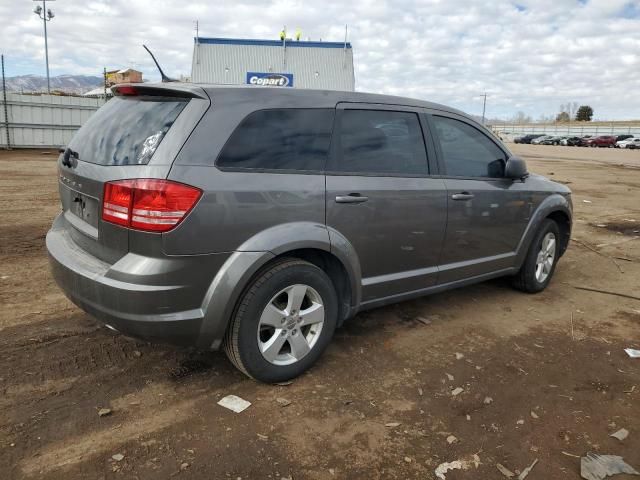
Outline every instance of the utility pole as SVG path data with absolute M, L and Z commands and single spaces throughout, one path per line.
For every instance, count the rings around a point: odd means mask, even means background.
M 53 11 L 46 8 L 46 0 L 42 0 L 42 7 L 39 5 L 35 7 L 34 12 L 37 16 L 43 20 L 44 27 L 45 49 L 46 68 L 47 80 L 47 91 L 50 95 L 50 76 L 49 71 L 48 48 L 47 22 L 51 21 L 55 16 Z M 41 0 L 33 0 L 38 2 Z M 48 0 L 51 1 L 56 1 L 54 0 Z
M 486 102 L 487 96 L 486 92 L 480 97 L 483 97 L 483 104 L 482 121 L 483 126 L 485 124 L 485 120 Z
M 199 22 L 197 19 L 195 22 L 195 26 L 196 36 L 195 43 L 196 51 L 195 49 L 196 64 L 200 64 L 199 51 Z
M 346 68 L 347 49 L 348 29 L 348 25 L 345 24 L 345 32 L 344 43 L 343 62 L 343 69 Z
M 0 55 L 1 60 L 2 82 L 3 103 L 6 134 L 6 149 L 11 150 L 10 136 L 9 127 L 9 123 L 6 90 L 5 76 L 4 55 Z
M 286 25 L 284 25 L 283 28 L 282 32 L 283 32 L 282 38 L 283 52 L 283 68 L 286 68 Z

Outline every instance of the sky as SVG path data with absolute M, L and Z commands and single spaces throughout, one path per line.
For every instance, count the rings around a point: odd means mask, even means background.
M 298 26 L 306 40 L 343 41 L 346 23 L 354 53 L 357 90 L 414 97 L 439 102 L 479 116 L 482 112 L 482 93 L 487 92 L 487 117 L 508 119 L 520 111 L 536 119 L 541 115 L 556 115 L 561 104 L 572 102 L 592 105 L 597 119 L 640 119 L 640 0 L 355 0 L 345 1 L 197 0 L 59 0 L 46 2 L 56 15 L 48 25 L 49 53 L 51 75 L 76 74 L 100 75 L 104 66 L 110 69 L 132 67 L 142 70 L 146 79 L 160 79 L 142 44 L 150 46 L 168 76 L 190 75 L 196 19 L 199 23 L 201 36 L 241 38 L 277 39 L 283 24 L 292 34 Z M 32 11 L 38 3 L 28 0 L 0 0 L 0 51 L 5 54 L 6 75 L 45 74 L 43 23 Z

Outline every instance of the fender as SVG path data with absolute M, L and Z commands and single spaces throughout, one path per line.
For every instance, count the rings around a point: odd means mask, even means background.
M 312 222 L 294 222 L 275 226 L 258 233 L 239 246 L 225 262 L 215 276 L 208 289 L 202 304 L 203 320 L 198 343 L 198 348 L 211 349 L 218 349 L 221 343 L 237 302 L 252 277 L 271 260 L 288 252 L 301 249 L 315 249 L 334 254 L 346 269 L 352 288 L 352 307 L 359 304 L 360 292 L 360 268 L 352 246 L 349 252 L 345 238 L 340 239 L 336 231 L 333 236 L 339 246 L 332 249 L 329 231 L 325 225 Z
M 534 212 L 516 249 L 516 259 L 515 263 L 516 271 L 520 269 L 524 261 L 530 246 L 543 220 L 554 212 L 560 211 L 564 213 L 568 216 L 570 223 L 572 222 L 572 208 L 571 201 L 565 196 L 558 194 L 552 194 L 544 199 Z
M 345 268 L 349 277 L 352 295 L 351 302 L 351 310 L 349 317 L 354 316 L 357 312 L 360 306 L 362 297 L 362 279 L 361 268 L 358 256 L 355 249 L 348 239 L 336 230 L 329 227 L 328 231 L 332 253 L 339 259 Z

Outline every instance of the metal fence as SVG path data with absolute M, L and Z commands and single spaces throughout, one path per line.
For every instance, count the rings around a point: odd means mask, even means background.
M 528 134 L 540 134 L 570 136 L 581 136 L 589 135 L 593 136 L 604 135 L 617 135 L 630 134 L 640 138 L 640 122 L 576 122 L 574 123 L 542 124 L 496 124 L 489 126 L 493 131 L 497 133 L 505 140 L 511 140 L 515 137 Z
M 104 103 L 104 99 L 66 96 L 46 95 L 29 95 L 6 92 L 6 104 L 0 108 L 0 148 L 49 148 L 62 146 L 67 144 L 73 135 L 88 118 Z M 0 95 L 0 102 L 4 103 L 4 95 Z
M 0 110 L 0 148 L 7 148 L 7 137 L 11 148 L 50 148 L 66 145 L 77 130 L 106 100 L 99 98 L 48 95 L 30 95 L 6 92 L 6 104 Z M 578 136 L 617 135 L 630 134 L 640 138 L 640 122 L 577 122 L 573 123 L 543 124 L 494 124 L 489 127 L 505 140 L 510 141 L 515 137 L 526 134 L 540 134 Z M 4 103 L 5 96 L 0 91 L 0 102 Z

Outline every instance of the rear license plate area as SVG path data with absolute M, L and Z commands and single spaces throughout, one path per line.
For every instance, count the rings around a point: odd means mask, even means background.
M 98 201 L 94 198 L 72 190 L 70 190 L 69 207 L 70 212 L 80 219 L 97 228 L 98 222 Z

